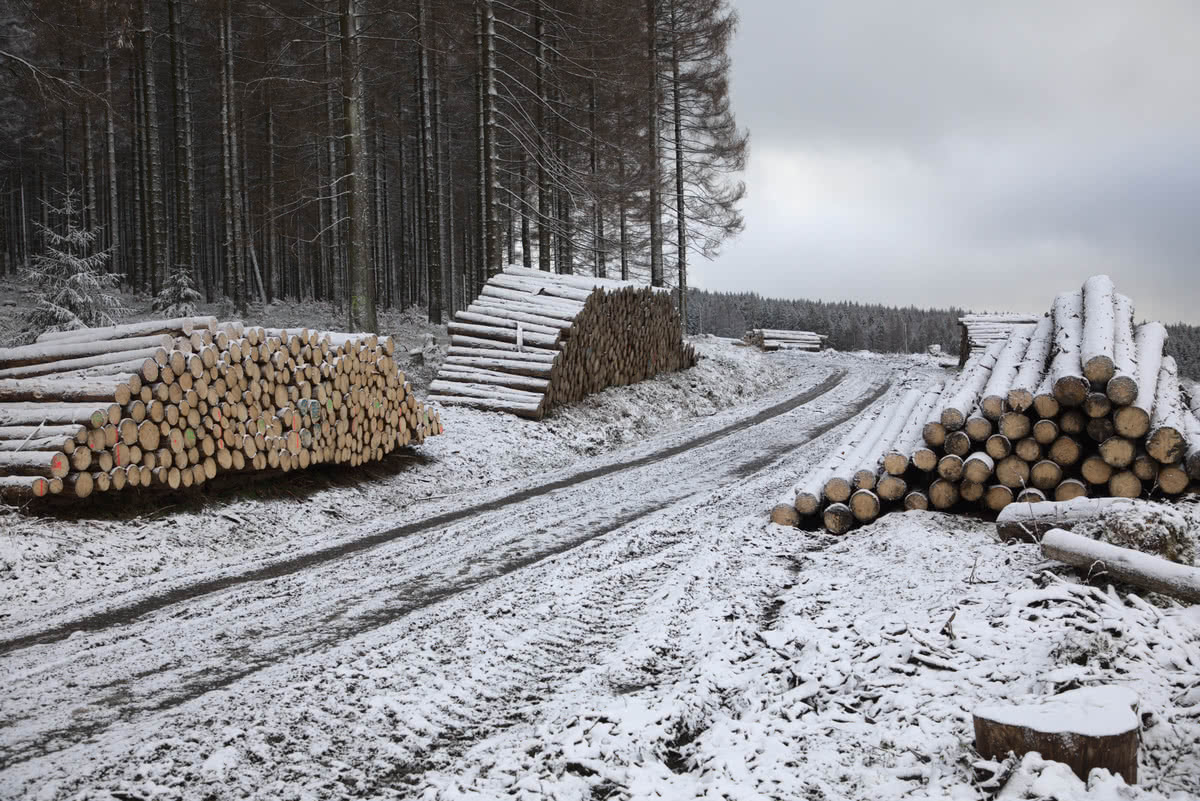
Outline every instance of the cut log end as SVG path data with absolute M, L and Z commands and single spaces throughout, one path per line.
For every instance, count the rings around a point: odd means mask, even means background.
M 842 503 L 833 503 L 826 508 L 823 515 L 824 527 L 832 534 L 839 535 L 844 534 L 852 529 L 856 521 L 854 514 L 848 506 Z
M 772 509 L 770 517 L 771 522 L 776 524 L 791 527 L 796 527 L 799 523 L 800 517 L 795 507 L 788 504 L 778 504 Z

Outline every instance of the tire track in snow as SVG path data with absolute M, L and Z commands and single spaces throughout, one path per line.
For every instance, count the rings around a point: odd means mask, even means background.
M 62 640 L 78 632 L 93 632 L 127 624 L 142 616 L 177 604 L 248 583 L 271 580 L 371 549 L 398 539 L 454 523 L 478 514 L 521 503 L 586 481 L 658 462 L 711 443 L 793 410 L 833 390 L 845 379 L 846 370 L 837 370 L 817 386 L 728 426 L 628 462 L 606 465 L 514 493 L 496 500 L 428 518 L 332 547 L 239 573 L 194 583 L 99 613 L 82 617 L 39 631 L 0 641 L 0 656 L 32 646 Z
M 888 388 L 861 377 L 843 386 L 844 371 L 815 389 L 730 426 L 630 462 L 597 469 L 519 494 L 526 508 L 512 510 L 515 500 L 460 518 L 449 530 L 426 538 L 392 537 L 366 561 L 328 558 L 255 585 L 210 592 L 174 614 L 150 615 L 121 627 L 77 635 L 70 641 L 8 655 L 15 679 L 0 714 L 9 733 L 0 752 L 0 768 L 7 768 L 188 702 L 215 689 L 227 688 L 289 657 L 322 649 L 392 622 L 535 563 L 575 549 L 694 494 L 737 480 L 744 463 L 762 461 L 764 453 L 807 443 L 858 413 Z M 526 675 L 490 678 L 484 685 L 520 688 L 523 682 L 586 655 L 591 631 L 600 643 L 609 639 L 605 626 L 626 619 L 611 603 L 594 605 L 595 616 L 576 611 L 567 630 L 556 628 L 557 613 L 525 637 L 538 639 L 531 663 L 514 653 L 504 664 L 528 664 Z M 743 436 L 717 455 L 703 449 L 795 409 L 837 387 L 855 393 L 830 409 L 797 412 L 814 420 L 775 420 L 767 433 Z M 594 587 L 596 593 L 635 606 L 645 597 L 627 585 Z M 70 682 L 63 681 L 55 667 L 41 668 L 55 658 L 72 660 Z M 462 741 L 471 741 L 480 729 L 447 726 Z M 676 456 L 683 462 L 665 474 L 657 465 Z M 531 533 L 513 519 L 523 512 L 530 525 L 541 526 Z M 460 693 L 475 699 L 490 695 L 473 686 Z M 597 486 L 569 494 L 555 491 L 594 482 Z M 480 719 L 475 708 L 459 716 Z M 637 489 L 622 502 L 621 490 Z M 497 716 L 490 715 L 487 726 L 495 729 Z

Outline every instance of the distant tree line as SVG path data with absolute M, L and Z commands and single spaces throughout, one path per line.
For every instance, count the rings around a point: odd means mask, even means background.
M 750 328 L 770 328 L 811 331 L 829 336 L 828 346 L 842 351 L 861 350 L 910 353 L 923 352 L 931 345 L 940 345 L 945 353 L 958 354 L 961 334 L 957 319 L 965 313 L 962 309 L 922 309 L 914 307 L 892 307 L 870 304 L 765 298 L 755 293 L 721 293 L 692 289 L 688 309 L 688 329 L 694 333 L 708 333 L 728 337 L 740 337 Z
M 0 14 L 0 276 L 28 266 L 43 247 L 38 226 L 56 226 L 52 210 L 69 190 L 78 194 L 82 229 L 97 232 L 96 247 L 112 251 L 107 265 L 133 290 L 152 294 L 190 282 L 210 301 L 228 297 L 237 308 L 274 298 L 330 300 L 347 305 L 351 330 L 374 328 L 375 304 L 425 306 L 432 322 L 470 302 L 486 278 L 511 262 L 562 273 L 579 271 L 685 288 L 688 252 L 710 255 L 743 225 L 738 205 L 745 189 L 733 176 L 745 163 L 748 136 L 736 125 L 729 103 L 729 45 L 737 18 L 724 0 L 11 0 Z
M 1167 346 L 1167 352 L 1175 358 L 1180 370 L 1181 374 L 1195 381 L 1200 381 L 1200 326 L 1179 323 L 1166 326 L 1169 334 Z
M 869 350 L 879 352 L 913 353 L 925 351 L 930 345 L 937 344 L 948 354 L 958 355 L 962 333 L 957 320 L 968 310 L 955 308 L 928 309 L 847 302 L 831 302 L 766 298 L 755 293 L 723 293 L 692 289 L 688 306 L 688 330 L 692 333 L 709 333 L 725 337 L 740 337 L 750 328 L 770 328 L 811 331 L 829 336 L 828 346 L 840 350 Z M 1182 374 L 1200 381 L 1200 327 L 1180 323 L 1167 326 L 1170 335 L 1167 350 L 1176 360 Z

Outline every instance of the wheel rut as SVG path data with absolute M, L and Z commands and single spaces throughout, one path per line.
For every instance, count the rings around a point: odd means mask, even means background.
M 781 456 L 780 432 L 790 448 L 806 444 L 861 412 L 890 388 L 884 377 L 838 404 L 836 412 L 811 411 L 812 420 L 772 423 L 773 441 L 764 444 L 746 436 L 721 455 L 729 463 L 700 481 L 696 472 L 714 459 L 709 452 L 687 456 L 670 477 L 657 475 L 653 465 L 718 442 L 812 402 L 841 385 L 847 373 L 840 371 L 810 390 L 734 424 L 631 461 L 584 472 L 514 494 L 494 503 L 431 518 L 319 553 L 219 581 L 205 582 L 89 620 L 91 626 L 70 625 L 70 632 L 83 630 L 82 640 L 60 643 L 68 627 L 48 631 L 0 652 L 6 663 L 22 655 L 22 649 L 42 642 L 52 649 L 22 658 L 26 686 L 40 679 L 36 663 L 81 645 L 85 685 L 52 703 L 59 709 L 21 708 L 19 697 L 3 712 L 4 728 L 14 733 L 0 749 L 0 771 L 93 738 L 110 728 L 133 723 L 231 685 L 287 659 L 318 651 L 430 608 L 490 582 L 586 546 L 697 493 L 734 482 Z M 513 632 L 519 641 L 498 660 L 497 674 L 468 679 L 443 701 L 435 728 L 446 735 L 426 731 L 420 739 L 453 743 L 448 752 L 460 752 L 486 731 L 519 720 L 522 698 L 535 698 L 564 679 L 564 671 L 605 647 L 635 615 L 622 614 L 647 602 L 658 574 L 688 554 L 667 536 L 594 581 L 579 581 L 587 591 L 572 595 L 534 624 L 523 618 Z M 596 482 L 594 489 L 538 501 L 538 532 L 514 531 L 512 506 L 587 482 Z M 625 471 L 637 471 L 626 483 L 637 488 L 662 480 L 658 496 L 633 497 L 613 514 L 614 493 L 624 482 Z M 329 600 L 291 612 L 290 601 L 316 589 Z M 360 587 L 358 561 L 344 559 L 376 547 Z M 185 614 L 148 614 L 181 602 L 174 597 L 195 603 Z M 223 592 L 254 581 L 264 583 L 239 599 Z M 523 597 L 521 605 L 536 604 L 537 593 Z M 25 699 L 38 698 L 33 688 L 25 686 Z M 313 608 L 322 610 L 320 619 L 307 619 Z M 479 542 L 454 550 L 460 539 Z M 173 643 L 184 631 L 190 643 Z M 455 699 L 473 699 L 466 710 Z M 461 573 L 464 559 L 472 570 Z M 431 537 L 408 537 L 430 531 Z

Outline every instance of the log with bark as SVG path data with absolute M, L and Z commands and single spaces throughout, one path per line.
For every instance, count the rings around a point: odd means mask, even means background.
M 1189 604 L 1200 603 L 1200 569 L 1180 564 L 1149 554 L 1099 541 L 1057 527 L 1047 532 L 1040 540 L 1044 557 L 1065 563 L 1084 571 L 1089 579 L 1115 580 L 1167 595 Z

